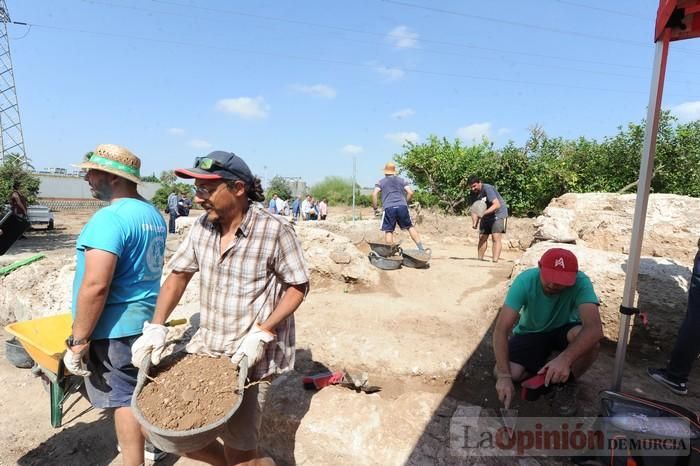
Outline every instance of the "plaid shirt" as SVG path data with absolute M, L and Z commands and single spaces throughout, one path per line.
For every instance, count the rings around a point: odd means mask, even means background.
M 187 352 L 231 356 L 255 324 L 264 322 L 271 314 L 290 285 L 309 283 L 309 273 L 300 243 L 291 225 L 286 221 L 251 204 L 236 234 L 234 241 L 220 254 L 220 228 L 206 220 L 206 214 L 199 218 L 169 263 L 169 268 L 174 271 L 191 272 L 200 272 L 200 326 L 187 347 Z M 249 371 L 251 378 L 256 379 L 293 369 L 295 357 L 295 331 L 294 316 L 290 315 L 274 330 L 277 335 L 276 340 L 266 345 L 265 354 L 259 363 Z

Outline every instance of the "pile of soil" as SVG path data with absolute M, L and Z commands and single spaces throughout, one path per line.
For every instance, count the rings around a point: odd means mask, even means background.
M 220 419 L 234 407 L 240 396 L 236 393 L 238 377 L 237 369 L 227 357 L 217 358 L 187 354 L 164 362 L 163 367 L 158 370 L 138 395 L 137 403 L 145 419 L 153 425 L 168 430 L 184 431 L 199 428 L 210 424 Z

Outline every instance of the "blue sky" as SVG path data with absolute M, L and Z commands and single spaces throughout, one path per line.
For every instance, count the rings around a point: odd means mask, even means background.
M 142 158 L 144 174 L 190 165 L 194 157 L 216 150 L 231 150 L 244 158 L 259 177 L 300 176 L 311 185 L 332 174 L 350 178 L 355 157 L 359 184 L 370 187 L 380 177 L 383 164 L 402 151 L 403 140 L 422 141 L 430 134 L 471 142 L 485 136 L 501 147 L 509 140 L 523 143 L 532 124 L 540 124 L 550 136 L 601 138 L 615 133 L 618 126 L 642 120 L 646 113 L 653 55 L 653 26 L 658 2 L 651 0 L 428 1 L 422 0 L 297 1 L 81 0 L 6 0 L 12 19 L 34 26 L 8 25 L 17 89 L 27 151 L 35 167 L 68 167 L 101 142 L 124 144 Z M 700 118 L 700 39 L 672 44 L 663 104 L 685 120 Z

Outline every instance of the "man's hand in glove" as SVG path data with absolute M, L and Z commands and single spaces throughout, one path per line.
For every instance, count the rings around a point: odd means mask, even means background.
M 246 335 L 238 348 L 231 358 L 231 362 L 235 365 L 238 366 L 244 356 L 247 356 L 248 363 L 248 367 L 253 367 L 262 357 L 264 353 L 266 344 L 274 340 L 276 335 L 264 329 L 257 323 L 247 335 Z
M 152 324 L 148 322 L 144 322 L 143 333 L 132 345 L 132 364 L 140 368 L 144 358 L 150 354 L 152 366 L 160 363 L 162 353 L 165 347 L 168 330 L 166 326 L 158 324 Z
M 68 348 L 64 354 L 63 361 L 66 369 L 73 374 L 84 377 L 90 376 L 91 372 L 86 369 L 86 364 L 83 358 L 88 354 L 89 343 L 77 345 Z

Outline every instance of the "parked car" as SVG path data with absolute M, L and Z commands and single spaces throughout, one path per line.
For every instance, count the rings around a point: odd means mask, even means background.
M 42 226 L 46 226 L 46 229 L 50 230 L 54 229 L 54 219 L 53 214 L 47 206 L 39 205 L 32 205 L 28 207 L 28 215 L 30 224 L 32 228 L 40 225 Z
M 28 208 L 28 219 L 32 228 L 39 226 L 46 226 L 46 229 L 50 230 L 54 229 L 54 217 L 48 206 L 38 205 L 30 205 Z M 6 212 L 10 210 L 10 205 L 6 204 L 4 205 L 0 205 L 0 218 Z

